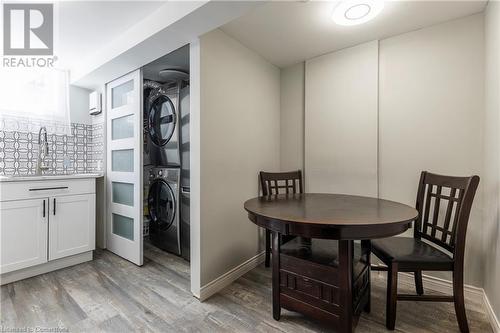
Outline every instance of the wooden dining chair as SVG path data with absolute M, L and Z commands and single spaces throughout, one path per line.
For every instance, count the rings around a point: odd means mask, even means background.
M 302 174 L 301 169 L 296 171 L 286 172 L 268 172 L 260 171 L 260 179 L 262 194 L 264 196 L 280 194 L 288 194 L 303 193 Z M 265 229 L 265 267 L 270 267 L 271 242 L 271 231 Z
M 464 256 L 467 227 L 472 204 L 479 181 L 479 176 L 463 177 L 456 177 L 433 174 L 423 171 L 421 175 L 417 193 L 416 206 L 419 215 L 415 221 L 413 237 L 394 237 L 376 240 L 372 240 L 372 252 L 387 265 L 388 277 L 387 286 L 386 325 L 388 329 L 394 330 L 395 326 L 397 301 L 423 301 L 454 302 L 455 310 L 461 332 L 469 332 L 464 303 L 463 278 Z M 443 295 L 424 295 L 422 279 L 422 271 L 453 271 L 453 296 Z M 416 288 L 416 294 L 397 294 L 398 272 L 413 272 Z

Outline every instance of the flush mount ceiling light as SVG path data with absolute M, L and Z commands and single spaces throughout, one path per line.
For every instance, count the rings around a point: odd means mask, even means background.
M 346 0 L 348 1 L 343 1 L 335 7 L 333 12 L 332 17 L 335 23 L 345 26 L 349 26 L 361 24 L 369 21 L 376 17 L 384 8 L 384 2 L 380 0 Z

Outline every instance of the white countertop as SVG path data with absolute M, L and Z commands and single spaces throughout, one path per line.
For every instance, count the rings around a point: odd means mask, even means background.
M 0 182 L 8 182 L 29 181 L 52 180 L 69 179 L 95 178 L 103 177 L 105 173 L 78 173 L 76 174 L 50 175 L 22 175 L 4 176 L 0 176 Z

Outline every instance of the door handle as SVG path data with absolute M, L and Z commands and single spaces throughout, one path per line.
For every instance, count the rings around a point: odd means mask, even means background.
M 46 213 L 45 209 L 46 210 L 45 200 L 43 200 L 43 218 L 45 218 Z
M 53 201 L 53 215 L 56 215 L 56 198 L 54 198 Z

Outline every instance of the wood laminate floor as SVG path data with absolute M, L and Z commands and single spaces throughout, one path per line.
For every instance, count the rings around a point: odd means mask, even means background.
M 317 324 L 298 314 L 283 310 L 280 322 L 273 320 L 271 312 L 271 271 L 261 266 L 248 273 L 221 292 L 203 303 L 194 298 L 189 291 L 189 264 L 183 260 L 146 245 L 144 267 L 138 267 L 107 251 L 97 251 L 93 261 L 6 285 L 1 287 L 1 304 L 0 311 L 1 325 L 4 331 L 15 327 L 64 328 L 71 332 L 127 332 L 131 331 L 180 332 L 322 332 L 335 331 L 330 327 Z M 396 332 L 458 332 L 453 305 L 448 303 L 398 302 Z M 370 314 L 363 313 L 356 328 L 355 332 L 386 332 L 384 324 L 385 308 L 385 273 L 374 273 L 372 277 L 372 310 Z M 469 301 L 466 306 L 471 332 L 492 332 L 485 313 L 480 304 L 473 304 Z M 400 290 L 412 291 L 413 286 L 401 285 Z

